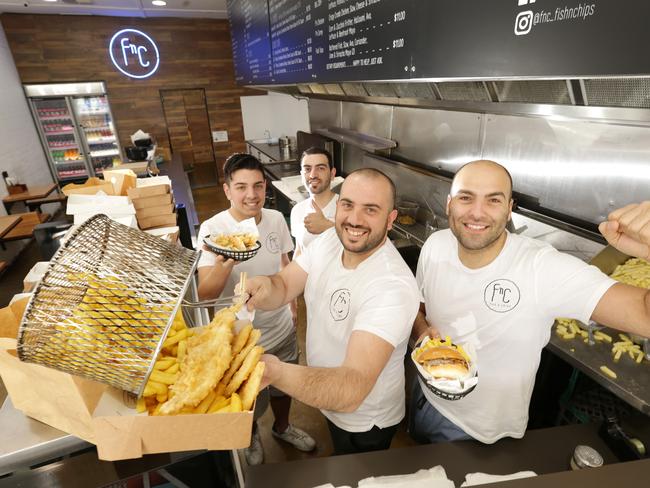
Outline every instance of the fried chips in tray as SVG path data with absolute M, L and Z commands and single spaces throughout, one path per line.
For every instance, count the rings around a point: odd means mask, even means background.
M 147 412 L 151 415 L 166 415 L 200 413 L 239 412 L 251 410 L 258 393 L 265 365 L 259 359 L 265 350 L 256 344 L 262 334 L 249 323 L 245 324 L 235 333 L 236 313 L 240 305 L 234 305 L 218 311 L 209 326 L 188 329 L 180 313 L 176 317 L 171 330 L 164 342 L 142 396 L 138 399 L 137 408 L 139 412 Z
M 236 251 L 244 251 L 253 249 L 256 245 L 258 236 L 252 233 L 235 233 L 231 234 L 218 234 L 210 237 L 210 240 L 218 247 L 222 249 Z

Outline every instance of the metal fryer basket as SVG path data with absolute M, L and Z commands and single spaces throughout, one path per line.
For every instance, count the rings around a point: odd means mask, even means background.
M 96 215 L 81 225 L 53 256 L 48 269 L 28 304 L 19 329 L 17 350 L 20 360 L 35 363 L 108 384 L 139 395 L 143 390 L 155 360 L 196 267 L 200 254 L 115 222 L 104 215 Z

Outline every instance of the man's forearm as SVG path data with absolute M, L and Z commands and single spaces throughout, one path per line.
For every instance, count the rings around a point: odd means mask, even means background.
M 223 291 L 228 278 L 228 276 L 223 277 L 223 272 L 213 267 L 209 272 L 199 275 L 199 281 L 197 291 L 199 300 L 207 300 L 219 297 Z
M 290 301 L 287 297 L 287 292 L 285 283 L 279 275 L 277 274 L 270 276 L 262 277 L 269 280 L 268 288 L 266 288 L 267 292 L 262 300 L 256 302 L 256 307 L 262 310 L 274 310 L 286 304 Z
M 359 407 L 374 385 L 368 385 L 361 373 L 346 367 L 327 368 L 311 367 L 279 362 L 267 365 L 278 370 L 272 374 L 278 378 L 272 382 L 273 386 L 299 401 L 316 408 L 341 412 L 353 412 Z

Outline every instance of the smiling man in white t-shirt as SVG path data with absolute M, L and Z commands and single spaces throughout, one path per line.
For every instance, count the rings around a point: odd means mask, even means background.
M 378 170 L 364 168 L 351 173 L 343 184 L 336 212 L 335 229 L 330 229 L 304 249 L 302 254 L 277 275 L 248 278 L 246 287 L 251 296 L 249 307 L 264 310 L 273 309 L 289 302 L 304 291 L 308 319 L 306 344 L 307 366 L 289 364 L 269 355 L 262 356 L 266 366 L 264 383 L 269 383 L 304 403 L 320 409 L 327 419 L 336 454 L 343 454 L 388 448 L 399 423 L 404 416 L 404 357 L 413 320 L 417 314 L 420 298 L 414 276 L 386 235 L 398 213 L 394 209 L 395 189 L 391 180 Z
M 334 226 L 334 220 L 338 195 L 331 190 L 330 185 L 336 174 L 336 170 L 333 166 L 332 157 L 328 151 L 317 147 L 310 147 L 303 152 L 301 159 L 301 172 L 304 186 L 308 190 L 310 197 L 298 203 L 292 208 L 290 221 L 291 227 L 291 234 L 296 238 L 296 250 L 294 254 L 294 259 L 302 253 L 303 249 L 319 235 Z
M 485 443 L 492 443 L 503 437 L 523 437 L 527 425 L 528 409 L 542 350 L 549 341 L 552 325 L 556 317 L 570 317 L 586 322 L 592 319 L 604 325 L 650 337 L 650 291 L 617 282 L 576 258 L 559 252 L 549 245 L 533 239 L 509 233 L 504 229 L 512 211 L 512 179 L 506 169 L 492 161 L 474 161 L 462 167 L 454 177 L 447 205 L 450 229 L 435 233 L 425 242 L 418 261 L 417 279 L 424 301 L 414 325 L 413 337 L 422 338 L 425 334 L 449 336 L 458 344 L 471 343 L 476 348 L 479 380 L 474 391 L 456 402 L 434 396 L 421 382 L 415 385 L 410 412 L 410 432 L 416 441 L 433 442 L 474 438 Z M 609 243 L 624 253 L 650 259 L 650 201 L 616 210 L 599 228 Z
M 198 293 L 201 300 L 232 295 L 240 272 L 245 272 L 249 275 L 275 274 L 290 262 L 288 254 L 293 248 L 289 230 L 282 214 L 275 210 L 263 208 L 266 186 L 262 163 L 253 156 L 246 154 L 233 154 L 224 165 L 224 191 L 231 205 L 229 209 L 221 212 L 201 224 L 198 236 L 198 245 L 202 246 L 204 237 L 223 232 L 245 219 L 254 218 L 257 226 L 261 248 L 253 258 L 241 263 L 215 255 L 205 245 L 198 264 Z M 289 304 L 256 313 L 252 326 L 262 331 L 259 343 L 268 352 L 275 354 L 290 362 L 298 362 L 298 349 L 293 314 Z M 315 448 L 315 442 L 308 434 L 288 423 L 292 398 L 275 389 L 261 393 L 256 402 L 255 420 L 266 411 L 269 396 L 275 419 L 272 429 L 273 436 L 288 442 L 299 450 L 310 451 Z M 256 422 L 250 447 L 245 451 L 247 462 L 253 465 L 263 462 L 263 451 Z

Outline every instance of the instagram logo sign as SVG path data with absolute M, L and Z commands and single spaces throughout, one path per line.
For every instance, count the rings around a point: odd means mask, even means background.
M 518 13 L 515 20 L 514 31 L 515 35 L 519 36 L 524 35 L 529 33 L 532 27 L 533 23 L 533 12 L 530 10 L 526 10 Z M 518 6 L 522 6 L 530 4 L 535 3 L 535 0 L 518 0 Z

